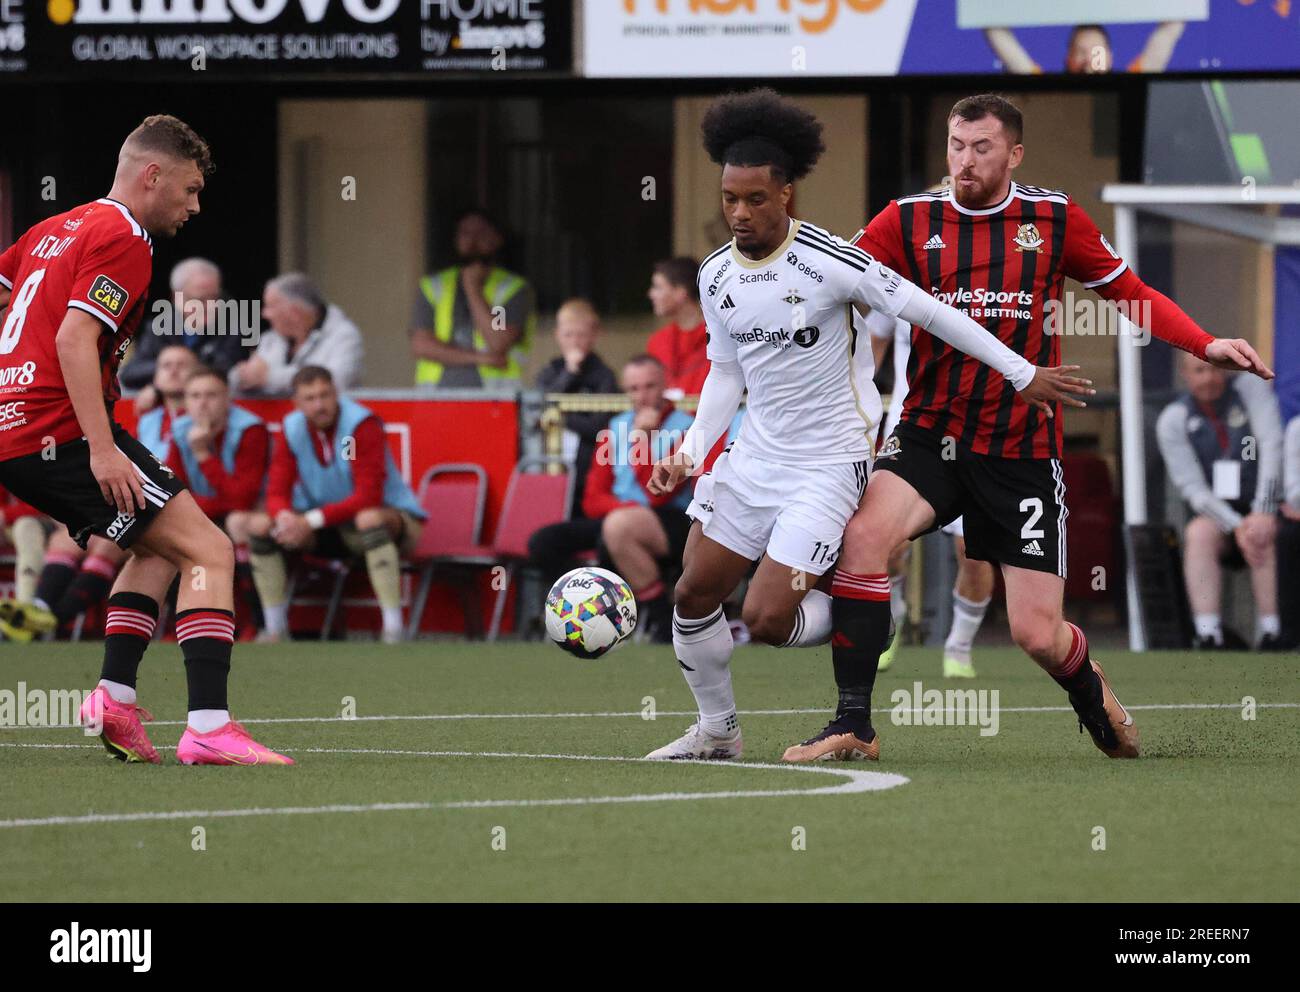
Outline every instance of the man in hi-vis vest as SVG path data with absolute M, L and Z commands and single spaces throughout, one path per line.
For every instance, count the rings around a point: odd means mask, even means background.
M 393 644 L 403 639 L 399 549 L 409 552 L 417 541 L 426 515 L 394 463 L 379 416 L 355 401 L 337 393 L 329 370 L 309 365 L 296 373 L 292 384 L 295 409 L 284 418 L 272 458 L 263 513 L 253 513 L 247 522 L 253 579 L 263 606 L 265 629 L 258 640 L 281 640 L 287 633 L 286 569 L 282 551 L 309 551 L 340 558 L 348 554 L 363 558 L 383 617 L 382 641 Z
M 527 353 L 532 345 L 536 319 L 533 289 L 523 277 L 497 265 L 495 261 L 504 244 L 504 234 L 492 218 L 480 209 L 464 212 L 455 228 L 455 248 L 459 263 L 423 278 L 412 315 L 410 336 L 412 355 L 417 359 L 416 384 L 450 388 L 488 388 L 519 386 Z

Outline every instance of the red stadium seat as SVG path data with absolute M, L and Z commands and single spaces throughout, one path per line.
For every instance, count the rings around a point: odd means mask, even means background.
M 498 636 L 510 585 L 521 564 L 528 556 L 528 540 L 538 528 L 566 520 L 572 496 L 573 476 L 569 466 L 559 458 L 542 457 L 521 459 L 511 477 L 492 546 L 495 562 L 505 565 L 505 577 L 497 593 L 488 640 L 495 640 Z M 557 467 L 562 470 L 554 474 L 536 470 L 547 466 Z
M 441 564 L 488 564 L 493 558 L 482 555 L 481 535 L 488 485 L 487 473 L 481 466 L 467 463 L 449 463 L 433 466 L 425 472 L 418 489 L 418 499 L 428 518 L 407 564 L 420 572 L 420 582 L 416 596 L 411 606 L 408 624 L 408 637 L 413 638 L 418 631 L 436 568 Z M 472 608 L 474 586 L 470 583 L 459 583 L 467 623 L 478 624 L 477 617 Z
M 461 553 L 444 555 L 439 560 L 444 563 L 486 566 L 505 565 L 504 580 L 497 590 L 488 637 L 491 641 L 498 637 L 511 583 L 521 564 L 528 556 L 528 540 L 538 528 L 566 519 L 571 499 L 573 480 L 569 466 L 559 458 L 538 457 L 521 459 L 512 473 L 498 520 L 494 540 L 489 544 L 480 544 Z M 549 466 L 562 469 L 554 474 L 540 470 Z

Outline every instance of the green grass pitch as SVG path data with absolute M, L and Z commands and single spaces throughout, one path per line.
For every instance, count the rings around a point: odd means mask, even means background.
M 810 771 L 771 767 L 576 760 L 552 755 L 634 758 L 678 735 L 690 721 L 691 698 L 668 648 L 626 646 L 599 662 L 578 662 L 548 645 L 432 643 L 387 648 L 366 643 L 236 647 L 231 707 L 258 738 L 295 756 L 296 768 L 184 768 L 174 761 L 184 713 L 184 673 L 175 644 L 152 646 L 142 669 L 141 703 L 154 711 L 163 766 L 123 765 L 75 728 L 0 729 L 0 875 L 6 900 L 1097 900 L 1289 901 L 1300 887 L 1300 855 L 1292 841 L 1300 813 L 1300 691 L 1295 656 L 1102 653 L 1099 659 L 1140 724 L 1146 754 L 1136 762 L 1109 761 L 1081 734 L 1057 687 L 1014 649 L 983 648 L 975 656 L 980 678 L 957 687 L 999 691 L 999 733 L 983 737 L 976 726 L 899 726 L 881 712 L 882 761 Z M 820 728 L 833 697 L 829 649 L 785 651 L 746 646 L 732 661 L 748 764 L 775 764 L 785 746 Z M 1 690 L 91 688 L 97 676 L 101 647 L 90 644 L 0 648 Z M 907 647 L 877 685 L 876 706 L 915 681 L 943 690 L 937 652 Z M 904 775 L 908 782 L 882 791 L 857 791 L 842 770 Z M 1243 718 L 1243 697 L 1257 701 L 1252 720 Z

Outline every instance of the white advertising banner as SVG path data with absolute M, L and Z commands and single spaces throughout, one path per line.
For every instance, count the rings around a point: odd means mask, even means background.
M 584 0 L 584 73 L 594 77 L 745 77 L 891 75 L 898 72 L 917 0 Z

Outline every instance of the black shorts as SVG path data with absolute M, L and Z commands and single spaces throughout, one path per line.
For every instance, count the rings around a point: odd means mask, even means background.
M 951 438 L 907 424 L 900 424 L 877 453 L 873 469 L 895 473 L 909 483 L 935 509 L 935 523 L 923 534 L 935 530 L 962 516 L 968 558 L 1066 576 L 1066 527 L 1065 484 L 1058 459 L 1012 459 L 972 453 Z
M 111 426 L 116 447 L 135 465 L 146 502 L 145 508 L 133 514 L 119 514 L 114 504 L 107 503 L 90 469 L 89 444 L 84 438 L 57 445 L 50 458 L 39 452 L 0 462 L 0 483 L 18 498 L 65 525 L 75 541 L 84 549 L 91 535 L 108 538 L 124 549 L 129 548 L 172 497 L 187 488 L 173 472 L 160 463 L 147 448 L 114 421 Z

